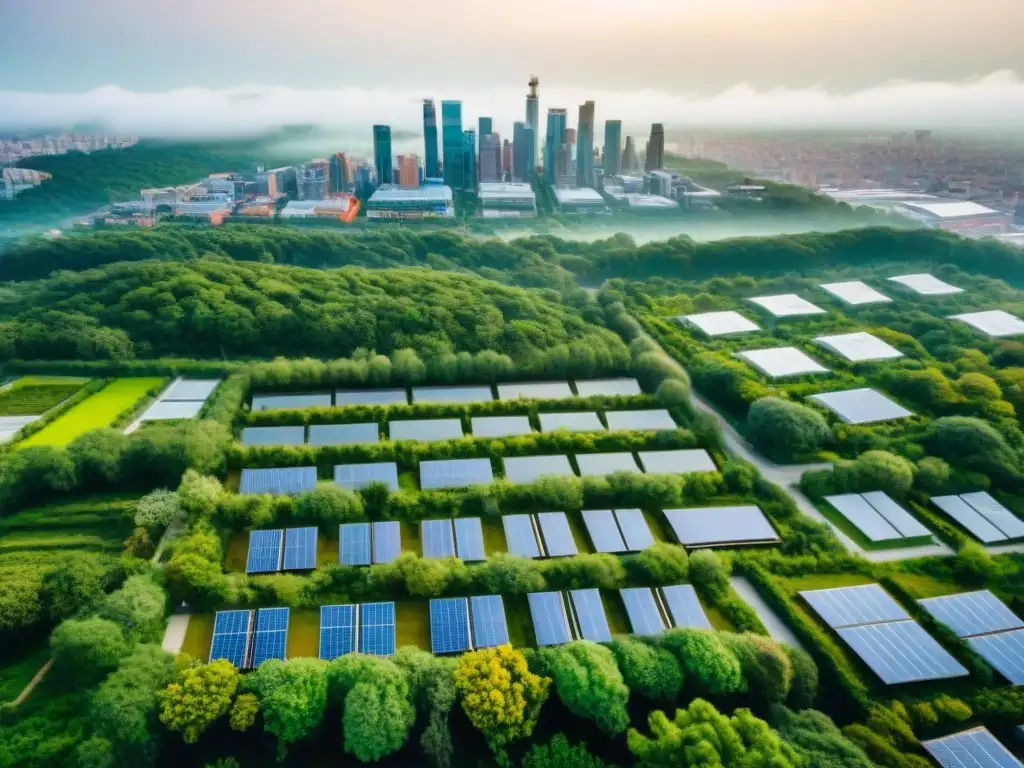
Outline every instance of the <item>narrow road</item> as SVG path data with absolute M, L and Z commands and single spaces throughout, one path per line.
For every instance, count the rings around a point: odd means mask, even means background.
M 185 639 L 186 633 L 190 618 L 190 614 L 175 614 L 170 617 L 162 643 L 162 649 L 168 652 L 176 654 L 180 652 Z
M 786 623 L 782 620 L 770 605 L 764 600 L 755 587 L 745 576 L 730 576 L 730 583 L 735 592 L 746 602 L 751 606 L 764 625 L 773 639 L 797 648 L 803 648 L 802 644 Z

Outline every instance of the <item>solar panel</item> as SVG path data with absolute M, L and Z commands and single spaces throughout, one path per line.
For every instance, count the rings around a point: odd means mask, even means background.
M 659 634 L 665 630 L 665 623 L 659 610 L 653 593 L 650 588 L 644 587 L 642 588 L 627 588 L 619 590 L 626 608 L 627 614 L 634 634 L 643 635 Z
M 246 573 L 250 574 L 276 572 L 281 569 L 281 561 L 284 535 L 284 531 L 280 529 L 274 530 L 255 530 L 250 532 L 246 569 Z
M 760 327 L 736 311 L 719 311 L 715 312 L 701 313 L 676 317 L 682 323 L 688 323 L 695 326 L 709 336 L 716 336 L 759 331 Z
M 962 493 L 960 497 L 983 517 L 991 523 L 1009 538 L 1014 539 L 1024 537 L 1024 521 L 1019 518 L 987 492 Z
M 194 418 L 203 409 L 204 401 L 170 401 L 162 400 L 156 402 L 148 408 L 140 419 L 142 421 L 174 420 Z
M 214 630 L 209 657 L 210 662 L 220 659 L 226 659 L 241 671 L 246 668 L 249 654 L 251 635 L 251 628 L 254 612 L 250 610 L 233 610 L 216 612 Z
M 447 419 L 428 419 L 393 421 L 388 424 L 390 439 L 394 441 L 403 440 L 414 440 L 423 442 L 461 439 L 464 435 L 461 419 L 456 418 Z
M 908 417 L 913 413 L 875 390 L 868 388 L 850 390 L 809 395 L 810 399 L 818 402 L 834 412 L 845 422 L 851 424 L 863 424 Z
M 580 454 L 575 457 L 581 476 L 605 476 L 616 472 L 641 473 L 631 452 L 617 452 L 615 453 L 593 454 Z
M 638 382 L 635 378 L 619 377 L 576 381 L 576 389 L 580 397 L 603 396 L 633 396 L 643 394 Z
M 881 680 L 888 685 L 965 676 L 969 673 L 918 624 L 911 620 L 845 627 L 836 630 L 839 635 Z
M 540 558 L 540 552 L 531 516 L 525 514 L 503 515 L 502 520 L 509 552 L 520 557 L 533 558 Z
M 509 640 L 507 625 L 502 596 L 498 595 L 470 597 L 470 608 L 472 623 L 472 630 L 473 648 L 488 648 L 508 644 Z
M 568 412 L 564 413 L 539 413 L 539 419 L 542 432 L 550 432 L 558 430 L 565 430 L 571 432 L 581 432 L 604 431 L 605 429 L 596 412 Z
M 408 396 L 405 388 L 389 388 L 387 389 L 369 389 L 353 390 L 339 389 L 335 390 L 335 404 L 339 406 L 364 405 L 377 405 L 384 406 L 408 404 Z
M 472 417 L 471 422 L 471 427 L 474 437 L 483 438 L 496 438 L 531 434 L 533 431 L 528 416 L 493 416 L 489 417 Z
M 892 359 L 903 357 L 903 353 L 886 342 L 866 332 L 851 333 L 817 337 L 813 340 L 818 344 L 827 348 L 851 362 L 862 362 Z
M 702 449 L 684 449 L 682 450 L 642 451 L 638 453 L 643 468 L 649 474 L 675 474 L 697 472 L 717 472 L 718 468 L 706 450 Z
M 876 583 L 854 586 L 804 591 L 799 593 L 831 628 L 836 628 L 909 619 L 909 614 Z
M 822 284 L 818 286 L 847 304 L 854 306 L 874 303 L 891 302 L 891 298 L 888 297 L 861 281 L 847 281 L 838 283 Z
M 356 651 L 357 609 L 356 605 L 332 605 L 320 607 L 320 629 L 319 658 L 328 661 L 332 660 L 340 656 Z
M 519 398 L 530 399 L 565 399 L 572 398 L 573 394 L 568 382 L 561 381 L 553 382 L 526 382 L 499 384 L 497 387 L 499 400 L 510 400 Z
M 902 535 L 907 538 L 930 536 L 931 532 L 907 511 L 889 497 L 885 492 L 875 491 L 862 494 L 863 498 Z
M 619 411 L 607 411 L 605 414 L 609 429 L 613 431 L 626 430 L 650 430 L 655 431 L 674 430 L 679 427 L 666 409 L 651 409 L 647 410 Z
M 999 529 L 958 496 L 948 496 L 932 497 L 931 502 L 979 540 L 984 543 L 993 543 L 1007 540 L 1007 536 Z
M 296 445 L 305 444 L 305 426 L 281 426 L 279 427 L 253 427 L 242 429 L 242 445 L 249 446 Z
M 423 554 L 424 558 L 441 559 L 455 556 L 455 544 L 453 532 L 452 520 L 424 520 L 421 524 L 421 535 Z
M 748 300 L 766 309 L 771 314 L 778 318 L 816 314 L 823 314 L 827 311 L 794 294 L 782 294 L 780 295 L 753 297 Z
M 283 570 L 311 570 L 316 568 L 317 558 L 317 527 L 303 527 L 301 528 L 290 528 L 285 531 L 285 542 L 283 564 Z
M 598 589 L 578 589 L 569 591 L 570 597 L 579 627 L 580 638 L 594 642 L 609 642 L 612 638 L 600 593 Z
M 371 530 L 370 523 L 350 523 L 339 525 L 339 562 L 343 565 L 358 566 L 371 564 Z
M 750 350 L 739 352 L 735 355 L 757 369 L 770 378 L 780 378 L 799 375 L 829 372 L 827 368 L 821 365 L 801 350 L 795 347 L 777 347 L 765 349 Z
M 933 740 L 920 741 L 921 744 L 943 768 L 1024 768 L 1024 764 L 1016 758 L 983 726 L 973 729 Z
M 935 619 L 948 627 L 960 637 L 966 637 L 1021 628 L 1024 628 L 1024 622 L 990 591 L 983 590 L 924 599 L 918 601 Z
M 869 539 L 874 542 L 902 539 L 902 535 L 859 494 L 851 493 L 826 496 L 826 500 Z
M 423 490 L 433 490 L 447 488 L 460 488 L 475 485 L 490 485 L 493 481 L 493 477 L 490 459 L 486 458 L 464 459 L 421 461 L 419 466 L 420 470 L 420 485 Z
M 481 520 L 475 516 L 468 518 L 455 518 L 454 523 L 456 550 L 457 557 L 464 561 L 478 561 L 486 559 Z
M 1008 631 L 968 638 L 967 642 L 972 648 L 1005 678 L 1013 685 L 1024 685 L 1024 629 Z
M 570 629 L 565 610 L 562 594 L 558 592 L 543 592 L 527 594 L 537 646 L 546 646 L 567 643 L 572 640 Z
M 171 385 L 161 396 L 162 401 L 196 401 L 203 402 L 207 400 L 219 384 L 220 379 L 180 379 Z
M 585 525 L 597 552 L 614 553 L 627 551 L 626 545 L 619 530 L 614 516 L 611 510 L 587 510 L 582 513 Z
M 373 553 L 373 562 L 380 564 L 393 562 L 401 553 L 401 543 L 400 524 L 396 521 L 385 521 L 372 523 Z
M 510 482 L 516 484 L 532 484 L 544 476 L 559 476 L 576 477 L 566 455 L 553 455 L 546 456 L 510 457 L 502 459 L 506 479 Z
M 297 393 L 293 394 L 271 395 L 253 395 L 251 411 L 256 412 L 280 409 L 302 409 L 316 407 L 331 407 L 332 403 L 331 393 Z
M 578 552 L 565 512 L 546 512 L 537 514 L 537 521 L 539 525 L 547 556 L 551 557 L 576 555 Z
M 359 609 L 359 641 L 358 648 L 361 653 L 379 656 L 389 656 L 395 653 L 395 604 L 391 602 L 363 603 Z
M 890 281 L 898 283 L 921 295 L 943 295 L 963 292 L 961 288 L 950 285 L 929 274 L 912 274 L 888 278 Z
M 707 616 L 692 584 L 661 587 L 661 590 L 673 627 L 691 628 L 712 630 L 713 626 Z
M 617 521 L 628 551 L 634 552 L 643 550 L 654 545 L 655 541 L 644 515 L 640 509 L 620 509 L 614 511 Z
M 746 505 L 663 510 L 665 515 L 680 543 L 687 547 L 774 543 L 780 540 L 770 522 L 757 506 Z
M 493 400 L 493 395 L 490 386 L 458 386 L 454 387 L 434 386 L 414 387 L 412 391 L 412 399 L 414 403 L 468 403 L 489 402 Z
M 348 464 L 336 465 L 334 469 L 334 482 L 339 485 L 349 490 L 358 490 L 372 483 L 385 483 L 391 491 L 399 491 L 397 464 L 393 462 L 378 462 L 374 463 Z
M 950 317 L 965 323 L 973 327 L 989 337 L 998 338 L 1013 336 L 1024 334 L 1024 321 L 1009 313 L 1002 310 L 987 311 L 961 314 Z
M 464 598 L 431 599 L 429 604 L 430 616 L 431 649 L 434 654 L 455 653 L 471 650 L 468 600 Z
M 290 609 L 285 607 L 265 608 L 257 610 L 256 623 L 256 630 L 253 643 L 253 651 L 252 668 L 258 667 L 265 661 L 269 659 L 285 660 Z
M 359 424 L 320 425 L 312 425 L 309 429 L 309 444 L 314 445 L 368 444 L 380 442 L 379 426 L 375 423 L 361 423 Z
M 305 467 L 271 468 L 263 469 L 242 469 L 239 490 L 239 494 L 296 494 L 309 490 L 315 489 L 317 482 L 317 470 L 315 466 Z

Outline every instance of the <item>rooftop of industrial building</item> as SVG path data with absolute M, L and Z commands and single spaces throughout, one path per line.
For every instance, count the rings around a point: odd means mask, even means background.
M 382 185 L 371 195 L 370 202 L 388 200 L 392 201 L 409 200 L 421 200 L 441 202 L 451 202 L 453 198 L 451 187 L 444 185 L 432 185 L 416 187 L 401 187 L 393 185 Z
M 903 202 L 904 207 L 911 209 L 912 211 L 924 213 L 932 217 L 946 219 L 979 216 L 1001 215 L 998 211 L 975 202 L 964 201 L 917 202 L 911 201 Z
M 596 190 L 584 187 L 555 187 L 554 190 L 555 197 L 560 204 L 599 203 L 603 203 L 604 199 Z
M 677 202 L 663 196 L 657 195 L 633 193 L 627 193 L 617 197 L 626 200 L 631 208 L 678 208 Z
M 480 182 L 478 192 L 480 199 L 521 199 L 526 198 L 535 199 L 536 195 L 529 183 L 509 182 Z
M 911 190 L 881 189 L 849 189 L 821 188 L 820 192 L 838 201 L 845 202 L 905 201 L 938 201 L 941 199 L 936 196 Z

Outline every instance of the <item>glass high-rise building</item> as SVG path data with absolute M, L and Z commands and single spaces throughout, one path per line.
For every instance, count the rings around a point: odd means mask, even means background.
M 490 117 L 478 117 L 478 138 L 482 140 L 483 137 L 489 135 L 493 132 L 493 119 Z
M 477 183 L 476 131 L 467 128 L 464 132 L 463 166 L 462 167 L 464 175 L 462 189 L 472 190 L 476 189 Z
M 374 158 L 378 184 L 391 184 L 393 178 L 391 132 L 390 126 L 384 125 L 375 125 L 373 129 L 374 143 Z
M 544 181 L 553 186 L 558 182 L 558 171 L 557 164 L 560 149 L 565 142 L 567 113 L 565 109 L 559 108 L 549 108 L 547 118 L 547 128 L 545 137 L 544 158 Z
M 622 138 L 621 130 L 622 125 L 620 120 L 606 120 L 605 127 L 603 153 L 603 168 L 605 176 L 617 175 L 621 172 Z
M 438 152 L 438 141 L 436 108 L 433 99 L 424 99 L 423 104 L 424 138 L 425 144 L 425 177 L 430 178 L 440 178 L 440 171 Z
M 528 84 L 530 89 L 526 101 L 526 123 L 533 130 L 534 143 L 531 156 L 529 160 L 529 167 L 528 178 L 531 177 L 538 164 L 539 139 L 540 135 L 539 114 L 539 97 L 538 92 L 539 80 L 534 74 Z
M 532 181 L 532 174 L 535 167 L 534 160 L 536 144 L 535 135 L 532 127 L 524 122 L 516 122 L 514 126 L 513 141 L 513 159 L 511 173 L 512 181 L 528 182 Z
M 649 172 L 654 170 L 658 170 L 664 167 L 664 155 L 665 141 L 664 128 L 663 124 L 658 124 L 653 124 L 645 158 L 645 170 Z
M 462 105 L 460 101 L 441 101 L 442 119 L 442 154 L 444 183 L 454 190 L 464 189 L 466 185 L 464 169 L 464 154 L 465 138 L 462 126 Z
M 622 156 L 621 169 L 623 173 L 630 173 L 637 170 L 638 160 L 634 140 L 632 136 L 627 136 L 625 142 Z
M 577 186 L 582 187 L 594 187 L 593 160 L 595 103 L 592 101 L 588 101 L 579 107 L 576 153 L 576 164 Z

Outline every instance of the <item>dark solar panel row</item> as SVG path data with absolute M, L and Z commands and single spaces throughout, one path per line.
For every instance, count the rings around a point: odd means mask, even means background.
M 225 659 L 241 670 L 257 667 L 268 659 L 285 659 L 290 608 L 264 608 L 256 611 L 248 610 L 220 611 L 216 613 L 214 631 L 208 661 Z
M 389 656 L 395 653 L 395 604 L 391 602 L 357 604 L 322 606 L 320 612 L 320 629 L 319 658 L 329 661 L 348 653 L 358 652 L 371 655 Z
M 339 525 L 339 562 L 344 565 L 360 566 L 375 563 L 391 563 L 401 552 L 400 524 L 395 520 L 370 523 L 349 523 Z
M 308 467 L 298 467 L 255 469 L 249 468 L 242 469 L 239 490 L 239 494 L 254 494 L 291 495 L 315 489 L 317 482 L 317 470 L 315 466 Z
M 250 532 L 246 571 L 251 574 L 276 572 L 282 570 L 313 570 L 316 566 L 317 544 L 317 529 L 313 527 L 254 531 Z
M 518 556 L 530 558 L 569 556 L 578 554 L 578 549 L 565 512 L 547 512 L 534 515 L 523 514 L 502 516 L 502 520 L 509 552 Z

